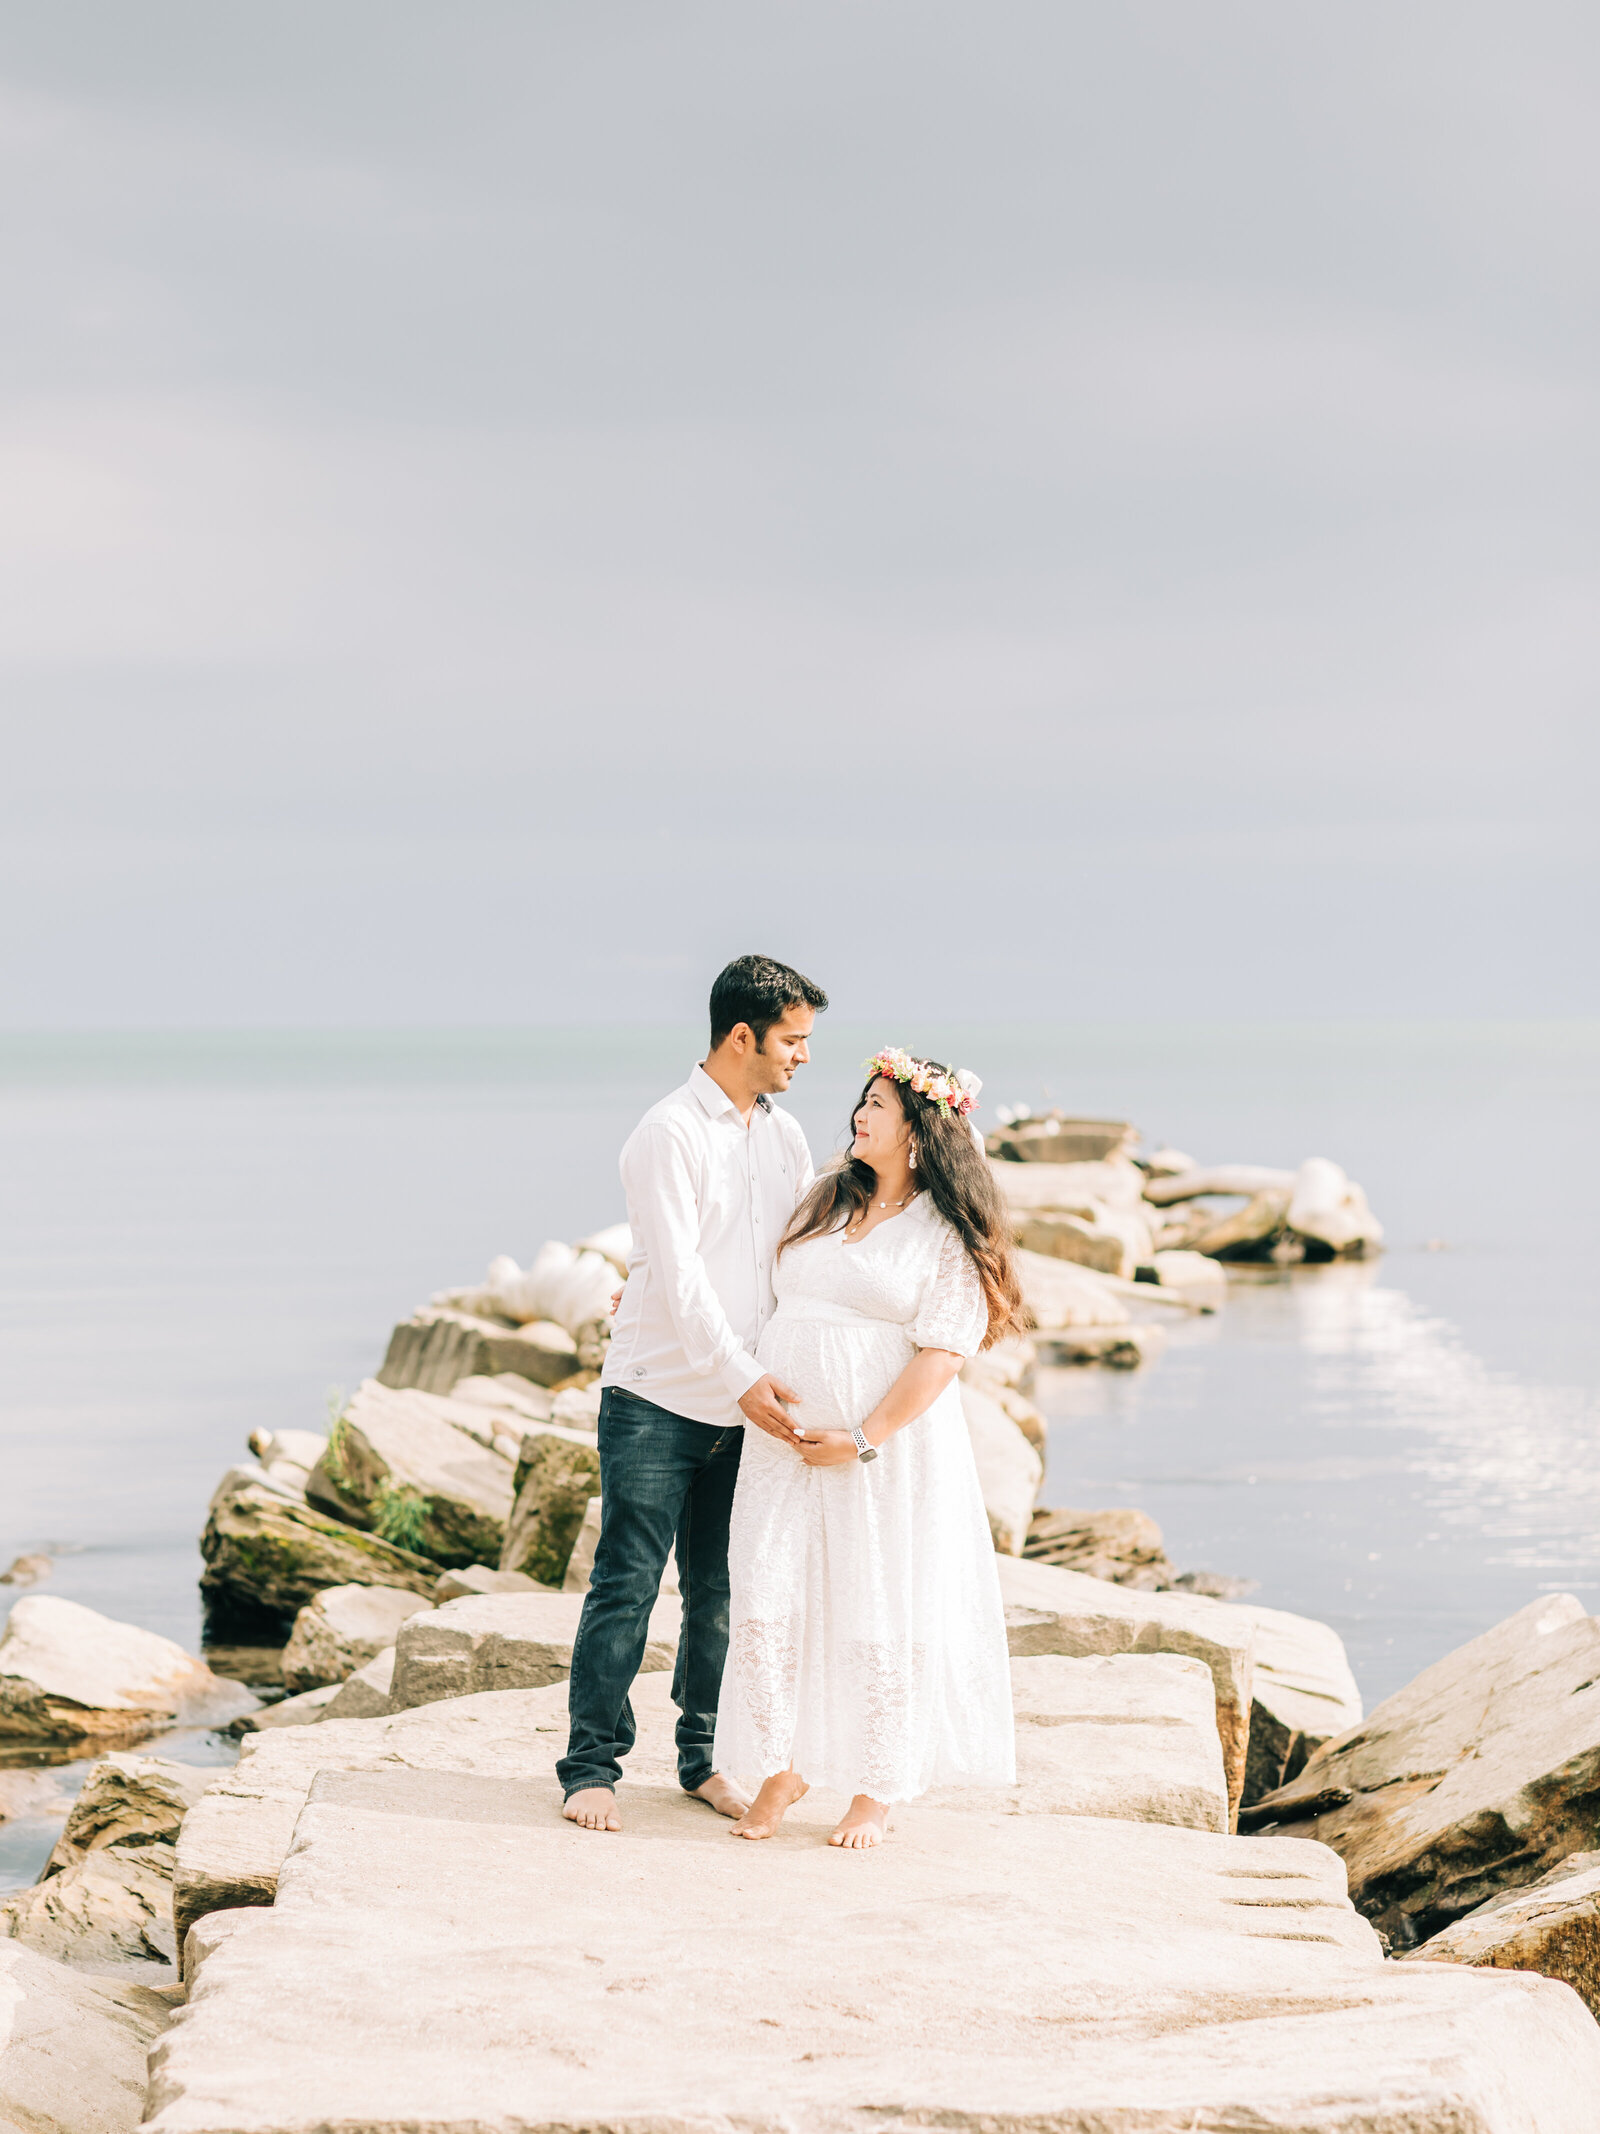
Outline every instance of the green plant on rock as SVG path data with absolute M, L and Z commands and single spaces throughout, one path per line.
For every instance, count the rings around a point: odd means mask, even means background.
M 379 1486 L 372 1501 L 371 1510 L 373 1529 L 381 1539 L 415 1554 L 423 1554 L 422 1541 L 430 1507 L 426 1496 L 411 1484 L 396 1484 L 386 1478 Z

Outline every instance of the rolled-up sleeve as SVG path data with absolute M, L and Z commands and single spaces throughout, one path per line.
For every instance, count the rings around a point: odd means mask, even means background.
M 763 1375 L 762 1368 L 734 1331 L 710 1281 L 699 1249 L 701 1224 L 693 1160 L 682 1140 L 667 1122 L 655 1122 L 638 1132 L 625 1149 L 621 1175 L 640 1244 L 660 1290 L 687 1363 L 697 1375 L 719 1378 L 736 1401 Z

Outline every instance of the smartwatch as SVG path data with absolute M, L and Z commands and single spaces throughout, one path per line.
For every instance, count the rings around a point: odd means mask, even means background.
M 868 1462 L 878 1458 L 878 1449 L 868 1442 L 860 1425 L 855 1425 L 850 1429 L 857 1451 L 858 1462 Z

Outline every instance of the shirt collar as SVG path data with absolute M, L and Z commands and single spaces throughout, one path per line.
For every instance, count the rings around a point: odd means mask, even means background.
M 737 1120 L 739 1116 L 733 1102 L 698 1062 L 690 1074 L 688 1086 L 708 1115 L 712 1117 L 730 1116 Z

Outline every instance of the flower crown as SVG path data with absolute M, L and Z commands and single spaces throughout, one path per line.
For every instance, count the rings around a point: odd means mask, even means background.
M 948 1073 L 923 1060 L 916 1059 L 900 1048 L 885 1047 L 862 1064 L 873 1073 L 909 1085 L 915 1092 L 928 1098 L 943 1115 L 965 1118 L 975 1109 L 982 1085 L 980 1079 L 969 1070 L 963 1069 Z

